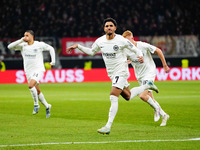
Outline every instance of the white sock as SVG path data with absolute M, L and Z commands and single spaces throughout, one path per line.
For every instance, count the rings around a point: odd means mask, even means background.
M 107 128 L 111 128 L 111 126 L 116 115 L 118 110 L 118 97 L 114 96 L 115 95 L 110 95 L 111 106 L 109 112 L 109 117 L 108 121 L 106 125 Z
M 148 98 L 147 102 L 150 106 L 154 108 L 154 110 L 160 109 L 159 108 L 159 107 L 153 100 L 149 95 L 149 100 Z
M 162 117 L 166 114 L 160 106 L 158 102 L 155 100 L 155 102 L 160 108 L 160 114 Z
M 30 89 L 29 89 L 31 93 L 32 97 L 34 101 L 34 105 L 39 105 L 38 102 L 38 100 L 37 91 L 35 87 L 34 87 Z
M 142 85 L 138 87 L 135 87 L 130 90 L 131 92 L 130 100 L 136 96 L 140 94 L 145 90 L 148 89 L 148 85 L 144 84 L 146 85 Z
M 38 96 L 38 97 L 40 101 L 46 108 L 47 109 L 48 108 L 48 104 L 44 97 L 44 94 L 43 96 L 42 91 Z

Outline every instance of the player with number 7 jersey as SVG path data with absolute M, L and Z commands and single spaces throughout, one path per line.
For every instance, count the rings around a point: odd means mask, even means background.
M 120 35 L 116 34 L 115 33 L 117 26 L 117 25 L 116 21 L 112 18 L 108 18 L 103 21 L 104 30 L 106 34 L 102 36 L 95 41 L 92 46 L 92 48 L 85 47 L 79 44 L 75 44 L 67 48 L 67 52 L 69 52 L 74 49 L 77 48 L 86 54 L 93 56 L 94 55 L 98 52 L 101 51 L 108 75 L 110 78 L 112 82 L 112 86 L 111 90 L 110 95 L 111 106 L 109 112 L 109 117 L 106 125 L 103 127 L 97 130 L 98 133 L 103 134 L 109 134 L 111 129 L 111 126 L 118 110 L 118 99 L 119 95 L 128 100 L 143 92 L 144 90 L 148 89 L 152 89 L 158 91 L 157 87 L 154 85 L 150 83 L 146 85 L 129 89 L 129 84 L 127 80 L 129 75 L 128 65 L 127 61 L 127 57 L 124 50 L 127 48 L 138 56 L 138 61 L 143 62 L 143 55 L 140 50 L 137 49 L 131 42 Z

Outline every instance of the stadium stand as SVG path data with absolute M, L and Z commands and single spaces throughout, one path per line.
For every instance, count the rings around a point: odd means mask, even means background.
M 135 36 L 148 35 L 199 35 L 200 13 L 199 14 L 200 4 L 198 0 L 192 0 L 189 5 L 187 0 L 176 1 L 174 0 L 161 0 L 157 1 L 153 0 L 124 0 L 120 1 L 116 0 L 101 0 L 97 1 L 89 0 L 51 0 L 53 1 L 43 0 L 30 1 L 22 0 L 1 0 L 0 19 L 0 39 L 5 38 L 16 38 L 21 37 L 23 32 L 27 29 L 33 29 L 37 36 L 69 37 L 96 37 L 102 34 L 102 22 L 104 18 L 109 17 L 115 18 L 119 24 L 118 33 L 122 33 L 126 29 L 132 30 Z

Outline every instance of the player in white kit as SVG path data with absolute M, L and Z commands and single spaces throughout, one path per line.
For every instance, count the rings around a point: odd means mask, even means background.
M 88 48 L 80 45 L 79 44 L 75 44 L 67 48 L 67 52 L 69 52 L 74 49 L 77 48 L 83 52 L 89 55 L 94 55 L 98 52 L 101 51 L 108 75 L 110 78 L 112 82 L 112 86 L 110 94 L 111 107 L 110 108 L 108 121 L 106 125 L 100 129 L 97 130 L 98 133 L 105 134 L 109 134 L 110 132 L 111 126 L 116 115 L 118 108 L 118 99 L 119 95 L 122 95 L 126 100 L 131 99 L 135 96 L 141 93 L 146 89 L 150 89 L 154 90 L 158 92 L 158 91 L 157 87 L 150 82 L 147 84 L 143 86 L 129 90 L 129 85 L 127 81 L 129 74 L 128 66 L 127 61 L 127 57 L 124 51 L 125 47 L 126 48 L 135 53 L 138 57 L 138 61 L 143 62 L 143 56 L 140 50 L 139 50 L 129 41 L 121 36 L 122 35 L 115 34 L 115 32 L 117 24 L 115 20 L 111 18 L 106 18 L 108 19 L 105 19 L 103 24 L 104 26 L 104 30 L 106 34 L 102 36 L 95 41 L 92 46 L 92 48 Z
M 129 50 L 127 48 L 126 52 L 129 60 L 130 60 L 133 67 L 134 68 L 136 77 L 140 85 L 144 85 L 147 84 L 148 81 L 150 81 L 154 82 L 156 74 L 156 66 L 153 60 L 151 53 L 157 53 L 160 58 L 164 69 L 167 74 L 170 70 L 165 60 L 165 58 L 161 50 L 158 48 L 154 46 L 144 42 L 138 41 L 134 41 L 133 35 L 131 31 L 127 30 L 121 35 L 126 38 L 138 48 L 143 53 L 144 63 L 139 63 L 137 59 L 136 55 Z M 153 96 L 153 92 L 150 90 L 146 90 L 139 95 L 142 100 L 146 102 L 152 107 L 154 108 L 154 121 L 157 122 L 160 118 L 160 114 L 162 117 L 162 124 L 161 122 L 160 126 L 166 126 L 167 120 L 169 119 L 169 115 L 165 113 Z
M 37 114 L 39 110 L 40 105 L 39 107 L 38 98 L 42 104 L 46 107 L 46 118 L 50 118 L 50 114 L 51 104 L 48 104 L 44 97 L 44 96 L 40 90 L 39 85 L 39 81 L 43 76 L 45 71 L 43 59 L 43 51 L 49 51 L 51 56 L 51 60 L 52 60 L 50 64 L 51 66 L 55 65 L 55 52 L 53 47 L 43 42 L 35 41 L 34 40 L 34 33 L 32 30 L 28 30 L 24 33 L 24 37 L 16 41 L 9 44 L 8 48 L 12 50 L 20 50 L 23 58 L 23 61 L 24 69 L 28 83 L 28 86 L 31 93 L 34 101 L 34 105 L 33 114 Z

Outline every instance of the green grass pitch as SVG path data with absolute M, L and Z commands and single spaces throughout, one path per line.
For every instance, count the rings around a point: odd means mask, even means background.
M 97 133 L 97 129 L 105 125 L 107 121 L 110 104 L 109 95 L 111 87 L 111 82 L 91 83 L 80 83 L 40 84 L 40 88 L 48 102 L 52 104 L 51 117 L 46 120 L 45 113 L 45 108 L 40 103 L 40 109 L 38 115 L 32 115 L 33 103 L 27 84 L 0 84 L 0 149 L 29 150 L 54 150 L 67 149 L 88 150 L 90 149 L 99 150 L 133 149 L 142 150 L 152 149 L 156 150 L 165 149 L 200 149 L 200 141 L 175 141 L 182 139 L 200 138 L 200 81 L 167 81 L 163 82 L 155 82 L 161 92 L 157 95 L 154 91 L 154 96 L 161 106 L 170 116 L 169 120 L 166 127 L 160 127 L 161 119 L 155 123 L 153 119 L 153 109 L 147 104 L 142 101 L 137 97 L 127 103 L 121 96 L 119 99 L 119 106 L 117 114 L 112 127 L 110 135 L 102 135 Z M 131 82 L 131 87 L 138 86 L 138 82 Z M 174 140 L 172 141 L 147 141 L 149 140 Z M 37 145 L 40 143 L 48 143 L 45 145 Z M 116 143 L 108 143 L 106 142 L 116 141 Z M 1 146 L 3 145 L 12 145 L 10 146 Z M 18 144 L 26 144 L 21 146 Z M 138 140 L 145 140 L 140 142 Z M 77 142 L 84 142 L 82 143 L 75 143 Z M 28 145 L 30 144 L 37 144 L 35 145 Z M 72 142 L 67 144 L 66 142 Z

